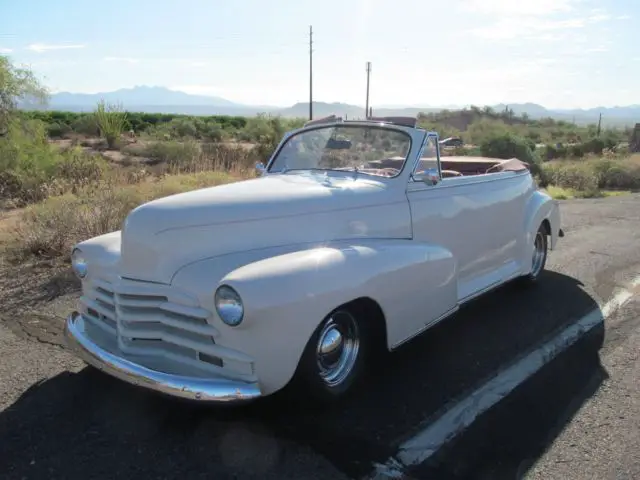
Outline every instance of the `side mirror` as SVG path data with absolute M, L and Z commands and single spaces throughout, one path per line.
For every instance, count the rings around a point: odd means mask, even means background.
M 261 162 L 260 162 L 256 164 L 255 168 L 259 175 L 264 175 L 266 172 L 266 166 Z
M 431 186 L 435 185 L 439 183 L 439 179 L 438 175 L 432 172 L 428 171 L 423 171 L 421 172 L 417 172 L 413 174 L 414 181 L 421 182 L 427 185 Z
M 432 186 L 438 184 L 439 180 L 438 176 L 430 174 L 427 174 L 422 177 L 423 184 L 424 183 Z

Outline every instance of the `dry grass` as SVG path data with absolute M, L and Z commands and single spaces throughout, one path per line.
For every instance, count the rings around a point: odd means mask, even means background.
M 640 190 L 640 154 L 623 157 L 614 156 L 596 157 L 587 157 L 582 160 L 557 160 L 546 162 L 542 165 L 540 183 L 544 187 L 555 188 L 558 193 L 560 188 L 565 192 L 559 195 L 572 193 L 572 197 L 588 197 L 605 196 L 607 191 L 635 191 Z
M 581 191 L 569 188 L 564 188 L 551 185 L 544 189 L 551 197 L 558 200 L 562 200 L 578 198 L 600 198 L 605 197 L 626 195 L 632 192 L 628 190 L 601 190 Z
M 168 175 L 160 177 L 148 177 L 137 183 L 122 184 L 115 182 L 106 182 L 77 192 L 49 198 L 42 203 L 26 208 L 22 213 L 21 221 L 12 228 L 11 244 L 9 249 L 14 259 L 21 261 L 30 256 L 52 259 L 59 258 L 67 258 L 73 245 L 82 240 L 120 229 L 125 216 L 135 207 L 150 200 L 186 191 L 223 184 L 243 179 L 243 177 L 224 172 L 209 171 L 194 174 Z

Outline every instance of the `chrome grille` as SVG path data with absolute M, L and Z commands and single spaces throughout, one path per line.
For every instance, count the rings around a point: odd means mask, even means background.
M 94 279 L 87 283 L 81 299 L 84 317 L 94 326 L 117 337 L 118 347 L 124 354 L 162 357 L 202 369 L 220 373 L 225 370 L 234 377 L 254 374 L 252 360 L 242 353 L 217 345 L 215 339 L 219 334 L 216 328 L 208 323 L 209 312 L 199 306 L 197 300 L 170 286 L 122 279 L 110 282 L 102 279 Z

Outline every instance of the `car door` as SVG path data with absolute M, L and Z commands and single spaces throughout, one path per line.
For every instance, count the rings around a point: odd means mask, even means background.
M 443 178 L 440 162 L 440 155 L 437 134 L 429 133 L 421 156 L 407 185 L 407 195 L 411 210 L 414 241 L 440 245 L 451 251 L 457 263 L 458 302 L 462 302 L 480 292 L 500 282 L 506 275 L 506 259 L 511 254 L 515 254 L 515 245 L 509 250 L 513 237 L 511 230 L 503 228 L 505 219 L 496 203 L 496 196 L 488 193 L 489 187 L 484 179 L 475 176 Z

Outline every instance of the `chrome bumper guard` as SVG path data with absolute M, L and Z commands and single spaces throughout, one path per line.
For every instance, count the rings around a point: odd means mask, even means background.
M 67 345 L 82 359 L 87 363 L 110 375 L 128 383 L 175 397 L 202 402 L 222 403 L 247 401 L 255 399 L 262 395 L 258 384 L 230 380 L 221 378 L 211 379 L 184 376 L 165 373 L 150 369 L 113 354 L 100 347 L 89 338 L 85 331 L 84 320 L 78 312 L 73 312 L 66 318 L 64 333 Z

